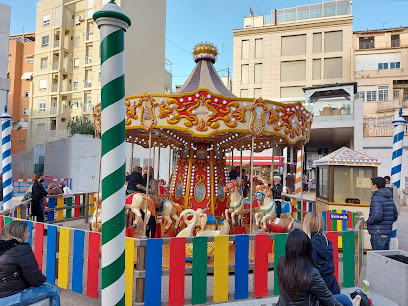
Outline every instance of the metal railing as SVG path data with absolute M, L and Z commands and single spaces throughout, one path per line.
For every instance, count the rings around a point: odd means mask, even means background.
M 58 70 L 59 66 L 59 63 L 58 62 L 54 62 L 52 65 L 52 69 L 54 70 Z
M 87 35 L 87 40 L 93 40 L 93 32 L 88 32 Z
M 51 87 L 51 92 L 57 92 L 58 90 L 58 84 L 53 84 Z
M 92 56 L 86 56 L 85 59 L 85 63 L 86 65 L 91 64 L 92 64 Z
M 52 108 L 51 106 L 50 114 L 53 115 L 57 115 L 57 108 L 58 107 L 54 106 Z
M 60 45 L 60 40 L 55 40 L 54 43 L 54 48 L 58 48 Z
M 93 87 L 92 86 L 92 82 L 90 81 L 85 81 L 84 87 L 87 88 Z
M 49 133 L 49 137 L 52 138 L 56 138 L 54 137 L 61 138 L 69 137 L 70 133 L 68 129 L 59 129 L 57 130 L 50 130 Z
M 13 184 L 13 193 L 16 194 L 22 194 L 26 193 L 29 188 L 33 183 L 35 179 L 14 179 Z M 57 178 L 56 179 L 52 178 L 45 178 L 44 181 L 44 186 L 47 187 L 51 182 L 55 182 L 57 184 L 60 182 L 64 182 L 67 187 L 71 189 L 72 189 L 72 178 L 65 178 L 61 179 Z

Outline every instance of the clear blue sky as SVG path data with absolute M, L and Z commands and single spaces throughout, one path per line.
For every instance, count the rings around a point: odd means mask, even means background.
M 233 40 L 232 29 L 243 28 L 243 18 L 249 15 L 249 8 L 253 7 L 255 15 L 270 15 L 272 9 L 293 7 L 299 5 L 322 2 L 317 0 L 178 0 L 167 0 L 166 56 L 173 64 L 172 70 L 174 78 L 173 85 L 183 84 L 193 68 L 195 64 L 190 53 L 195 44 L 202 41 L 211 41 L 218 47 L 220 54 L 215 66 L 221 75 L 226 75 L 225 69 L 232 66 L 232 56 Z M 353 0 L 354 30 L 379 29 L 385 27 L 391 27 L 408 26 L 407 14 L 408 10 L 408 0 Z M 25 32 L 35 31 L 35 22 L 36 0 L 0 0 L 1 2 L 12 6 L 11 24 L 11 34 Z

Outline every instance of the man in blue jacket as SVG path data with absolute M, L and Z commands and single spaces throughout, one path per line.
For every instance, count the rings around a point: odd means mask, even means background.
M 373 250 L 389 250 L 389 244 L 392 232 L 392 228 L 393 222 L 397 220 L 398 214 L 396 206 L 393 200 L 393 195 L 391 191 L 385 188 L 386 182 L 384 178 L 380 177 L 371 177 L 373 195 L 371 200 L 369 217 L 366 222 L 368 231 L 371 236 L 370 240 Z

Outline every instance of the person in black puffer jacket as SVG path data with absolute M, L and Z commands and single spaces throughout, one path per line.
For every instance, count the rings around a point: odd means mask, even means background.
M 332 306 L 352 306 L 352 300 L 347 296 L 342 294 L 332 295 L 318 271 L 312 256 L 313 250 L 312 243 L 307 234 L 300 230 L 296 229 L 288 234 L 286 246 L 286 254 L 279 259 L 277 267 L 277 272 L 280 294 L 278 306 L 288 306 L 286 305 L 305 306 L 323 305 Z
M 281 183 L 281 179 L 279 176 L 275 176 L 274 178 L 273 185 L 271 189 L 271 190 L 273 194 L 273 200 L 275 201 L 276 207 L 276 212 L 277 216 L 275 220 L 275 224 L 279 224 L 280 223 L 280 219 L 282 207 L 281 198 L 283 197 L 281 196 L 283 189 L 283 187 Z
M 335 269 L 333 259 L 333 247 L 331 241 L 327 239 L 323 232 L 324 230 L 324 221 L 322 215 L 315 212 L 310 212 L 305 215 L 303 222 L 303 231 L 308 235 L 312 242 L 313 248 L 313 258 L 318 267 L 319 272 L 326 284 L 329 290 L 334 294 L 340 294 L 340 289 L 336 279 L 334 275 Z
M 49 285 L 45 285 L 46 278 L 40 270 L 31 248 L 30 244 L 26 242 L 29 238 L 29 232 L 28 225 L 23 221 L 12 221 L 5 226 L 1 232 L 0 249 L 0 305 L 26 305 L 34 303 L 50 297 L 50 306 L 60 306 L 59 291 L 57 287 Z
M 380 177 L 371 177 L 373 195 L 371 200 L 369 217 L 366 222 L 368 231 L 371 236 L 370 240 L 373 250 L 388 250 L 392 232 L 392 225 L 398 219 L 398 214 L 396 206 L 393 200 L 393 196 L 392 192 L 385 188 L 386 182 L 384 178 Z

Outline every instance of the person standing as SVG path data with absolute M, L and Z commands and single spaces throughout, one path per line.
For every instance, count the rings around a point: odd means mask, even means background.
M 158 195 L 158 182 L 157 180 L 153 178 L 154 172 L 154 170 L 151 166 L 149 169 L 149 186 L 148 193 L 149 197 L 151 197 L 156 208 L 161 205 Z M 150 233 L 151 234 L 150 238 L 155 238 L 156 228 L 156 221 L 155 216 L 152 215 L 149 220 L 148 222 L 148 226 L 146 229 L 146 235 L 148 238 Z M 147 173 L 148 167 L 145 167 L 144 171 L 146 175 L 145 176 L 145 180 L 144 185 L 142 184 L 137 184 L 136 187 L 144 192 L 146 192 L 147 186 L 146 188 L 147 182 Z M 142 220 L 144 220 L 145 215 L 144 210 L 141 210 Z
M 48 195 L 59 195 L 65 193 L 60 188 L 55 185 L 55 183 L 50 183 L 48 187 Z
M 28 241 L 30 233 L 28 226 L 24 221 L 12 221 L 5 226 L 1 232 L 0 249 L 0 305 L 29 305 L 50 297 L 50 306 L 60 306 L 59 289 L 54 286 L 45 284 L 46 278 L 42 273 Z
M 392 228 L 393 222 L 397 220 L 398 214 L 396 206 L 393 200 L 393 194 L 389 189 L 385 188 L 386 180 L 381 177 L 371 177 L 373 195 L 371 200 L 369 217 L 366 222 L 368 231 L 371 236 L 370 239 L 373 250 L 388 250 L 392 232 Z
M 229 174 L 229 177 L 230 181 L 239 179 L 240 173 L 240 166 L 236 166 Z
M 389 180 L 391 180 L 390 176 L 386 175 L 388 176 L 384 176 L 385 182 L 386 180 L 386 185 L 391 185 L 391 181 Z
M 68 187 L 66 186 L 64 182 L 60 182 L 62 183 L 59 183 L 59 188 L 62 190 L 64 195 L 71 195 L 73 194 L 72 190 Z
M 292 173 L 288 173 L 285 179 L 286 179 L 287 193 L 290 194 L 293 192 L 294 185 L 295 181 L 295 179 Z
M 275 224 L 279 224 L 280 223 L 281 209 L 282 205 L 281 201 L 282 196 L 281 196 L 283 189 L 283 187 L 281 183 L 281 179 L 280 176 L 275 176 L 274 179 L 272 189 L 271 188 L 273 195 L 273 199 L 276 205 L 276 212 L 277 216 L 275 220 Z
M 127 183 L 128 181 L 127 190 L 127 194 L 131 194 L 137 192 L 141 193 L 144 191 L 136 186 L 139 184 L 146 186 L 145 181 L 142 176 L 142 168 L 138 166 L 136 167 L 134 167 L 132 173 L 128 176 L 126 178 Z
M 47 197 L 47 192 L 42 185 L 44 181 L 42 174 L 37 174 L 34 183 L 32 187 L 32 215 L 37 217 L 36 221 L 40 222 L 44 222 L 44 210 L 43 199 L 46 195 Z

